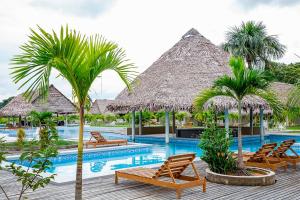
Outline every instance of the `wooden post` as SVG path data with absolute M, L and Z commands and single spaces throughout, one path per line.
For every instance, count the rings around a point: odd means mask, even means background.
M 165 143 L 167 143 L 168 145 L 169 141 L 169 134 L 170 130 L 169 129 L 170 125 L 169 118 L 169 112 L 166 111 L 165 114 Z
M 67 115 L 66 113 L 65 116 L 65 126 L 68 126 Z
M 172 130 L 174 135 L 176 136 L 176 123 L 175 112 L 173 109 L 172 114 L 172 129 L 174 130 Z
M 142 135 L 142 111 L 140 111 L 139 114 L 139 135 Z
M 136 140 L 135 139 L 135 111 L 132 111 L 132 141 Z
M 21 128 L 22 124 L 21 126 L 21 122 L 22 120 L 21 115 L 19 115 L 19 122 L 18 127 Z
M 251 135 L 253 135 L 253 108 L 250 108 L 250 127 Z
M 224 114 L 225 114 L 224 118 L 225 116 L 225 124 L 226 136 L 229 137 L 229 115 L 228 108 L 225 108 Z
M 263 108 L 260 108 L 260 134 L 261 142 L 264 143 L 264 128 L 263 113 Z

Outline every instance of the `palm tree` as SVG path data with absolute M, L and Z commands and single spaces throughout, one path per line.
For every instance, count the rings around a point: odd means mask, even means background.
M 241 111 L 242 109 L 242 103 L 243 99 L 249 95 L 255 95 L 260 97 L 266 101 L 270 106 L 273 110 L 274 114 L 279 114 L 282 110 L 282 106 L 279 101 L 272 92 L 268 91 L 269 82 L 267 78 L 265 77 L 265 73 L 259 70 L 252 70 L 245 67 L 244 60 L 238 56 L 238 58 L 232 57 L 230 60 L 229 64 L 233 72 L 233 76 L 224 75 L 215 81 L 212 88 L 204 91 L 197 96 L 194 101 L 195 107 L 198 109 L 203 110 L 203 105 L 210 99 L 216 96 L 227 96 L 232 98 L 236 100 L 238 105 L 238 166 L 243 169 L 242 148 L 241 121 L 242 117 Z
M 272 59 L 278 59 L 282 57 L 285 53 L 286 47 L 279 42 L 277 36 L 273 35 L 268 35 L 267 33 L 266 26 L 261 22 L 249 21 L 245 23 L 243 22 L 240 27 L 233 26 L 226 34 L 226 41 L 223 46 L 224 50 L 230 53 L 234 56 L 238 56 L 243 57 L 246 61 L 250 70 L 256 65 L 263 62 L 266 66 Z
M 61 76 L 69 82 L 78 102 L 78 107 L 80 119 L 77 165 L 75 195 L 75 199 L 82 199 L 82 167 L 83 145 L 84 111 L 85 102 L 92 84 L 101 73 L 107 70 L 112 70 L 116 72 L 130 90 L 131 82 L 135 76 L 135 67 L 126 59 L 125 51 L 116 44 L 108 41 L 98 35 L 88 37 L 79 33 L 74 30 L 69 30 L 67 25 L 64 29 L 63 25 L 58 35 L 55 31 L 47 32 L 39 26 L 37 31 L 31 30 L 28 42 L 21 46 L 21 54 L 15 56 L 12 60 L 12 78 L 15 83 L 21 83 L 20 88 L 27 86 L 24 96 L 30 101 L 35 90 L 46 99 L 48 93 L 49 83 L 49 77 L 53 69 L 57 70 Z

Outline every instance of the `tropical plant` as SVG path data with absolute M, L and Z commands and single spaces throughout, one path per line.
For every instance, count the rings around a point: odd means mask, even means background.
M 243 57 L 246 61 L 250 69 L 262 63 L 266 65 L 273 59 L 278 59 L 282 57 L 285 53 L 286 47 L 279 42 L 277 36 L 273 35 L 268 35 L 267 33 L 266 26 L 261 22 L 249 21 L 245 23 L 243 22 L 240 27 L 233 26 L 226 34 L 226 41 L 223 46 L 224 50 L 229 52 L 234 56 L 238 56 Z
M 30 114 L 30 115 L 32 122 L 34 125 L 39 127 L 39 135 L 40 143 L 42 150 L 44 147 L 45 149 L 48 144 L 51 136 L 57 137 L 57 133 L 56 124 L 52 117 L 52 113 L 50 112 L 40 112 L 32 111 Z
M 82 169 L 83 147 L 84 110 L 89 91 L 96 78 L 103 72 L 107 70 L 112 70 L 116 72 L 130 90 L 131 83 L 136 73 L 133 64 L 129 63 L 126 58 L 125 51 L 116 44 L 108 41 L 99 35 L 91 36 L 85 36 L 74 30 L 69 30 L 67 26 L 61 28 L 59 35 L 55 31 L 47 32 L 39 26 L 37 31 L 31 30 L 31 34 L 28 42 L 21 46 L 22 51 L 20 55 L 16 55 L 12 60 L 12 75 L 15 83 L 22 82 L 20 87 L 28 86 L 24 94 L 27 99 L 31 99 L 35 91 L 44 97 L 47 97 L 49 85 L 49 79 L 52 69 L 56 69 L 63 78 L 68 81 L 72 88 L 74 96 L 76 97 L 80 120 L 77 163 L 75 195 L 75 199 L 82 199 Z
M 17 144 L 20 149 L 24 148 L 23 147 L 23 146 L 25 139 L 26 136 L 25 131 L 23 128 L 19 128 L 17 131 Z
M 175 118 L 180 121 L 180 122 L 184 120 L 184 118 L 185 118 L 189 115 L 185 112 L 179 112 L 175 114 Z
M 235 172 L 237 169 L 237 165 L 236 158 L 233 157 L 233 153 L 230 150 L 230 145 L 234 142 L 230 133 L 230 137 L 227 137 L 227 131 L 223 128 L 218 128 L 214 120 L 212 115 L 209 115 L 207 121 L 207 129 L 201 134 L 201 138 L 199 146 L 202 150 L 202 154 L 201 159 L 207 163 L 210 170 L 217 173 L 226 174 Z
M 275 94 L 269 91 L 269 82 L 266 78 L 264 72 L 259 70 L 252 70 L 245 67 L 244 60 L 240 58 L 231 57 L 229 64 L 233 73 L 233 77 L 226 75 L 222 76 L 215 81 L 212 88 L 203 91 L 196 97 L 194 101 L 195 107 L 201 111 L 205 103 L 210 99 L 216 96 L 227 96 L 232 98 L 237 101 L 238 109 L 238 159 L 239 167 L 243 169 L 242 146 L 241 124 L 242 114 L 242 100 L 248 95 L 255 95 L 260 97 L 266 101 L 270 106 L 273 110 L 273 113 L 279 115 L 283 109 L 283 107 L 280 102 L 276 97 Z
M 34 191 L 42 187 L 45 187 L 50 181 L 54 179 L 55 174 L 50 175 L 45 177 L 45 173 L 52 165 L 51 158 L 56 157 L 57 155 L 57 149 L 55 144 L 58 138 L 52 137 L 49 145 L 44 149 L 37 150 L 33 148 L 35 145 L 39 145 L 39 141 L 31 141 L 31 147 L 29 151 L 23 152 L 16 163 L 12 163 L 2 168 L 3 169 L 10 172 L 17 177 L 17 181 L 21 183 L 22 187 L 18 196 L 18 200 L 22 199 L 22 198 L 26 191 L 30 189 Z M 8 200 L 10 199 L 7 193 L 4 189 L 4 187 L 0 185 L 0 188 L 4 194 L 7 199 Z M 5 155 L 0 153 L 0 165 L 1 167 L 1 162 L 5 160 Z M 27 167 L 21 167 L 25 163 Z M 0 143 L 1 145 L 1 138 Z

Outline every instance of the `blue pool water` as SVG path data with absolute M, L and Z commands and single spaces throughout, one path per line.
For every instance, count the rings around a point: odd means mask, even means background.
M 106 134 L 106 137 L 110 139 L 114 139 L 127 138 L 125 135 L 120 133 L 125 128 L 111 127 L 99 127 L 85 126 L 84 131 L 84 137 L 85 139 L 89 139 L 90 135 L 90 131 L 100 131 Z M 79 130 L 78 126 L 69 127 L 67 126 L 59 126 L 61 127 L 57 127 L 59 137 L 63 139 L 74 139 L 78 138 L 78 130 Z M 26 137 L 27 138 L 34 138 L 37 136 L 37 132 L 36 128 L 28 128 L 30 129 L 25 129 Z M 2 129 L 0 129 L 0 134 L 5 134 L 10 137 L 16 137 L 16 130 Z
M 86 152 L 83 161 L 83 178 L 90 178 L 113 173 L 116 170 L 132 167 L 145 166 L 149 166 L 155 164 L 161 164 L 165 159 L 171 155 L 180 154 L 190 152 L 195 152 L 199 158 L 202 152 L 198 145 L 198 140 L 188 139 L 181 139 L 171 138 L 169 144 L 164 144 L 164 138 L 144 137 L 137 137 L 136 142 L 140 143 L 151 144 L 150 147 L 144 147 L 129 149 L 128 148 L 120 150 L 110 150 L 98 152 Z M 76 168 L 76 161 L 77 155 L 75 153 L 65 155 L 63 154 L 53 159 L 53 167 L 47 172 L 57 174 L 55 181 L 60 182 L 72 181 L 75 180 Z M 255 136 L 243 138 L 243 150 L 252 152 L 257 150 L 261 145 L 259 137 Z M 286 136 L 270 135 L 265 137 L 265 143 L 276 142 L 278 143 L 287 139 L 296 139 L 296 141 L 300 143 L 300 136 Z M 233 151 L 237 151 L 237 141 L 235 141 L 231 148 Z M 300 149 L 299 146 L 295 146 L 295 150 L 300 153 Z M 104 133 L 105 137 L 113 136 L 113 134 Z M 10 160 L 19 164 L 21 164 L 16 160 Z M 22 163 L 25 167 L 28 163 Z

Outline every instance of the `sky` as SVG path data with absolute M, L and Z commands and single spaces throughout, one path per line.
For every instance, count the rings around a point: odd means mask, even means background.
M 300 55 L 300 27 L 298 22 L 300 18 L 300 0 L 180 0 L 1 0 L 0 15 L 0 100 L 22 93 L 23 89 L 18 90 L 18 85 L 13 83 L 10 74 L 10 61 L 12 57 L 20 52 L 19 46 L 26 42 L 30 33 L 30 28 L 36 29 L 38 25 L 49 31 L 53 30 L 59 31 L 61 25 L 68 24 L 69 28 L 78 30 L 82 33 L 87 35 L 100 34 L 107 39 L 115 42 L 121 47 L 126 50 L 127 56 L 137 67 L 138 72 L 142 72 L 147 68 L 166 51 L 172 47 L 190 28 L 195 28 L 204 36 L 217 45 L 225 41 L 225 33 L 233 26 L 239 26 L 241 22 L 250 20 L 261 21 L 265 24 L 270 35 L 277 35 L 281 43 L 287 46 L 287 52 L 280 62 L 288 63 L 300 61 L 296 55 Z M 94 99 L 114 99 L 125 86 L 115 72 L 109 71 L 103 73 L 101 78 L 97 79 L 92 86 L 90 96 Z M 57 76 L 57 72 L 53 72 L 49 83 L 53 84 L 67 96 L 71 97 L 72 91 L 67 81 Z

